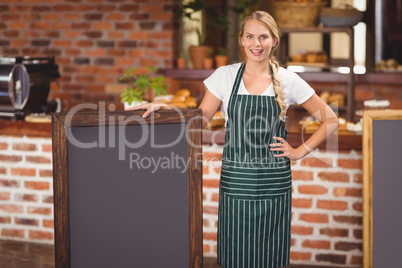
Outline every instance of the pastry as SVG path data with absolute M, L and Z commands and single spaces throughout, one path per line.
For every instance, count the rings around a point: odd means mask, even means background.
M 306 61 L 309 63 L 326 63 L 327 61 L 327 56 L 325 52 L 323 51 L 319 51 L 315 52 L 308 52 L 306 57 Z
M 331 104 L 333 106 L 345 106 L 345 99 L 343 95 L 338 93 L 334 93 L 329 96 L 328 101 L 327 103 Z
M 190 91 L 187 89 L 181 89 L 177 91 L 175 95 L 179 96 L 183 96 L 188 97 L 191 95 Z
M 182 95 L 176 95 L 178 94 L 174 95 L 171 102 L 184 102 L 186 100 L 186 96 Z
M 187 107 L 191 107 L 193 108 L 197 106 L 197 104 L 195 98 L 190 96 L 191 97 L 188 97 L 186 98 L 185 103 L 187 106 Z
M 291 57 L 293 63 L 294 62 L 306 62 L 306 54 L 298 53 L 300 54 L 296 54 Z
M 322 100 L 326 103 L 328 103 L 328 100 L 330 96 L 330 93 L 327 91 L 323 91 L 325 92 L 322 92 L 320 96 Z

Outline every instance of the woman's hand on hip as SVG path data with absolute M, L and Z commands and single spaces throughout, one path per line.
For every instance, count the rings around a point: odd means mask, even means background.
M 151 102 L 153 103 L 148 103 L 136 106 L 126 109 L 126 111 L 135 110 L 146 110 L 142 116 L 143 118 L 147 117 L 150 113 L 158 110 L 162 108 L 171 108 L 169 105 L 161 102 Z
M 270 146 L 270 150 L 272 151 L 276 151 L 283 152 L 280 154 L 274 154 L 274 157 L 287 157 L 291 160 L 297 160 L 305 156 L 305 155 L 304 151 L 302 147 L 296 148 L 291 147 L 289 144 L 286 140 L 280 137 L 274 137 L 272 138 L 280 142 L 278 143 L 271 143 Z

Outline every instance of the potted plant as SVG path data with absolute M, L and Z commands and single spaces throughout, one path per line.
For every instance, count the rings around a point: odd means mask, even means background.
M 180 69 L 185 69 L 187 66 L 187 62 L 184 51 L 181 48 L 178 58 L 176 60 L 177 68 Z
M 176 10 L 176 14 L 182 17 L 187 19 L 189 23 L 197 35 L 197 44 L 189 47 L 190 58 L 194 68 L 204 68 L 204 59 L 208 58 L 209 52 L 213 47 L 205 45 L 205 39 L 206 35 L 205 28 L 201 23 L 201 16 L 208 17 L 207 23 L 210 23 L 216 27 L 223 29 L 227 29 L 228 25 L 227 19 L 225 15 L 218 12 L 213 8 L 206 4 L 205 0 L 191 0 L 183 4 L 180 8 Z
M 216 68 L 218 68 L 222 66 L 224 66 L 228 64 L 228 60 L 227 49 L 226 49 L 222 47 L 220 48 L 219 48 L 216 56 L 215 57 Z
M 128 82 L 130 84 L 127 89 L 122 92 L 120 96 L 125 109 L 139 105 L 148 102 L 144 98 L 147 92 L 151 95 L 155 95 L 157 96 L 162 95 L 166 96 L 167 84 L 164 76 L 155 76 L 156 68 L 149 66 L 144 69 L 130 68 L 125 71 L 124 75 L 119 78 L 120 81 Z
M 213 57 L 214 51 L 211 47 L 210 49 L 208 49 L 206 58 L 205 59 L 204 57 L 203 64 L 204 69 L 212 69 L 213 67 L 214 61 Z

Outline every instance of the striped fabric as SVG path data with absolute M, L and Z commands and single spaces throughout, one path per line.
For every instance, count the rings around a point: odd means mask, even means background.
M 239 84 L 241 80 L 245 65 L 244 63 L 238 72 L 228 107 L 228 121 L 226 129 L 225 144 L 222 162 L 220 185 L 218 227 L 218 265 L 224 268 L 270 268 L 285 267 L 289 265 L 292 181 L 290 167 L 290 160 L 284 157 L 275 158 L 269 148 L 270 143 L 277 142 L 271 137 L 276 136 L 287 138 L 287 133 L 283 122 L 278 119 L 280 109 L 273 96 L 241 95 L 237 94 Z

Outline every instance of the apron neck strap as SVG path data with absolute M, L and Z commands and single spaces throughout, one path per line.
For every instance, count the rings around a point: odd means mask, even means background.
M 237 73 L 235 81 L 233 85 L 232 91 L 232 95 L 237 95 L 238 90 L 242 79 L 246 64 L 246 61 L 244 61 L 241 65 Z M 270 63 L 269 65 L 269 69 L 271 77 L 272 81 L 273 79 L 273 69 Z M 277 97 L 276 94 L 275 92 L 275 97 Z
M 273 79 L 273 69 L 271 64 L 269 64 L 269 68 L 272 81 Z
M 237 95 L 238 90 L 241 82 L 245 67 L 246 63 L 246 61 L 242 63 L 237 73 L 235 81 L 233 85 L 232 91 L 232 95 Z

